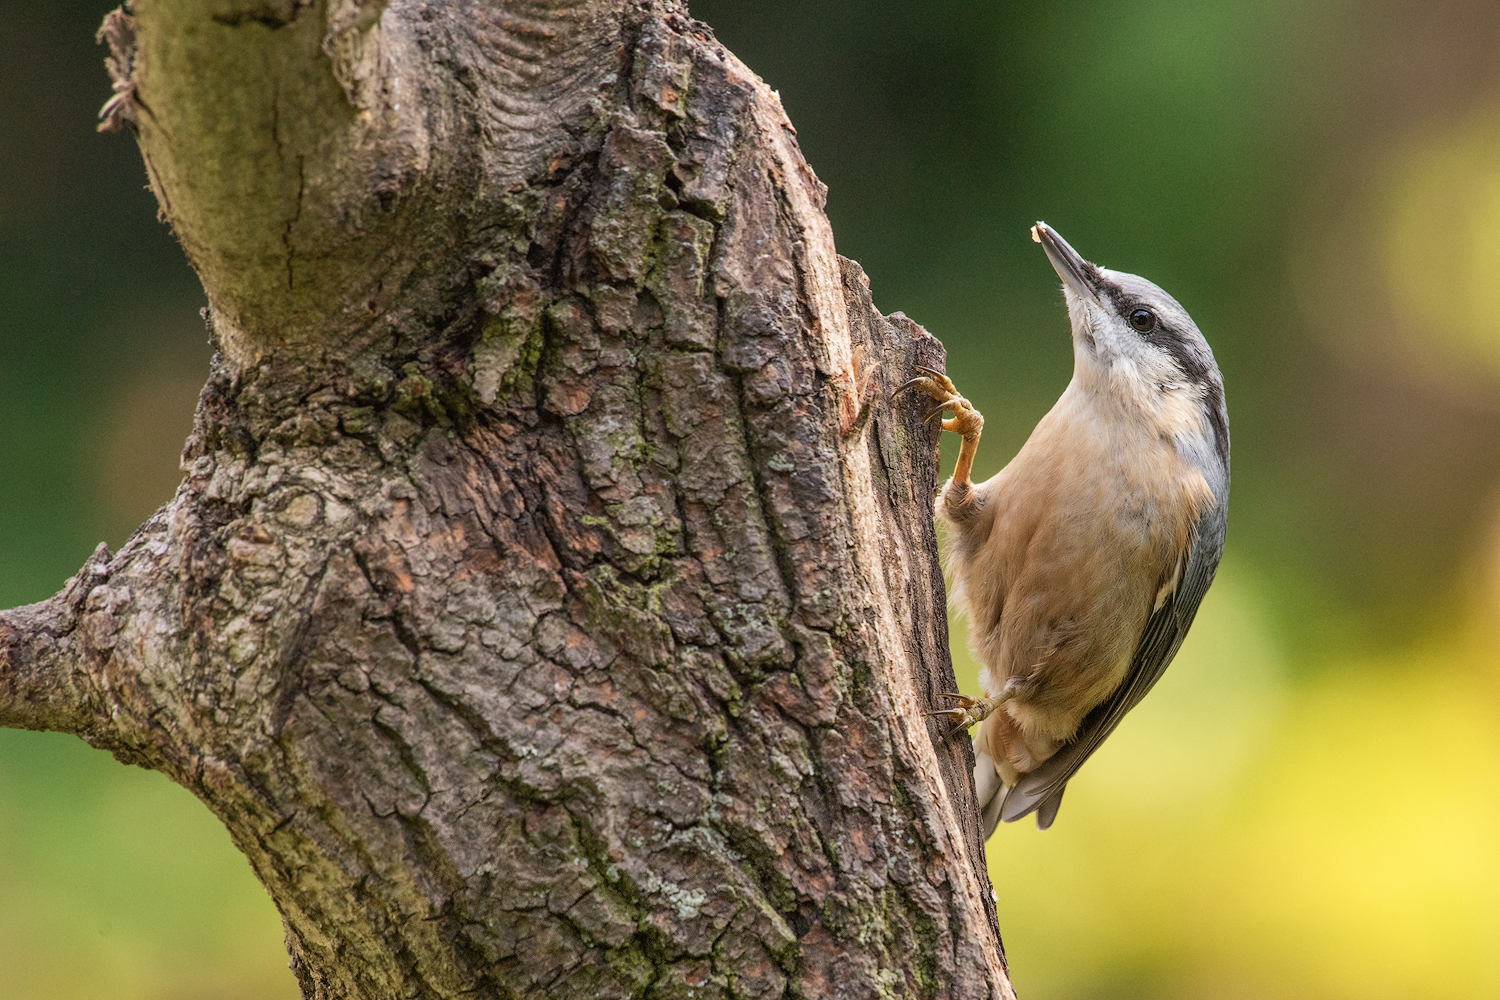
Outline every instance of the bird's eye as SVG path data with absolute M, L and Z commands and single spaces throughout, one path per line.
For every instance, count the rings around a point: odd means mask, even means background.
M 1150 309 L 1139 308 L 1130 312 L 1128 319 L 1131 326 L 1136 330 L 1143 333 L 1148 332 L 1156 326 L 1156 317 Z

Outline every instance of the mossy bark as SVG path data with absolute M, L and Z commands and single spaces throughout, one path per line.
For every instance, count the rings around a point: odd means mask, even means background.
M 677 5 L 661 1 L 474 3 L 142 0 L 107 26 L 118 93 L 108 121 L 136 128 L 158 199 L 204 282 L 220 354 L 201 398 L 180 492 L 115 555 L 101 549 L 56 598 L 0 616 L 0 724 L 68 731 L 183 783 L 222 819 L 283 913 L 294 968 L 307 997 L 1010 997 L 969 782 L 970 750 L 921 714 L 952 681 L 930 503 L 936 484 L 935 429 L 888 398 L 916 362 L 941 367 L 942 346 L 905 317 L 879 315 L 858 266 L 836 257 L 817 182 L 774 95 Z

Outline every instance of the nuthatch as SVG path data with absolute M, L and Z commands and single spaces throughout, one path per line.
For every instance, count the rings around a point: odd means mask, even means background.
M 955 602 L 968 618 L 972 649 L 981 665 L 982 699 L 948 693 L 961 707 L 937 712 L 965 728 L 977 724 L 975 784 L 988 837 L 1000 820 L 1013 821 L 1035 811 L 1039 829 L 1051 826 L 1069 779 L 1155 683 L 1179 649 L 1219 563 L 1225 533 L 1229 482 L 1229 435 L 1222 379 L 1208 344 L 1184 309 L 1161 288 L 1137 276 L 1104 269 L 1084 260 L 1052 229 L 1040 222 L 1031 231 L 1061 278 L 1071 323 L 1075 365 L 1071 383 L 1013 460 L 991 479 L 974 486 L 969 476 L 984 419 L 944 375 L 928 369 L 902 387 L 923 390 L 954 416 L 941 425 L 964 436 L 954 475 L 942 489 L 936 511 L 951 525 L 948 567 Z

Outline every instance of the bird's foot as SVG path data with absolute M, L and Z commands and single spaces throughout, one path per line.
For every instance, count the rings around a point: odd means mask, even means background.
M 982 416 L 965 397 L 958 393 L 955 385 L 948 376 L 929 367 L 917 365 L 916 370 L 922 373 L 901 385 L 893 395 L 912 389 L 925 393 L 939 404 L 926 415 L 925 420 L 930 420 L 946 411 L 953 411 L 954 417 L 942 420 L 943 429 L 961 434 L 966 440 L 977 441 L 984 422 Z
M 1012 696 L 1008 693 L 1003 693 L 999 696 L 975 698 L 953 692 L 941 692 L 938 697 L 952 699 L 958 703 L 958 707 L 926 712 L 926 717 L 945 717 L 956 724 L 953 733 L 972 727 L 987 718 Z

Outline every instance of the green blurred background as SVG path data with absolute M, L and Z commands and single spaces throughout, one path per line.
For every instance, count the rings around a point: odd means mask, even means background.
M 1051 3 L 695 0 L 692 11 L 780 93 L 828 196 L 840 251 L 866 266 L 880 308 L 908 312 L 948 344 L 950 373 L 988 417 L 979 474 L 997 471 L 1067 383 L 1072 360 L 1057 280 L 1026 230 L 1042 217 L 1092 260 L 1153 278 L 1187 305 L 1214 346 L 1227 382 L 1234 441 L 1234 490 L 1224 567 L 1174 668 L 1076 780 L 1055 828 L 1003 827 L 988 847 L 1015 984 L 1029 998 L 1500 998 L 1500 295 L 1500 5 L 1490 0 Z M 0 1 L 0 605 L 47 597 L 102 538 L 115 546 L 176 487 L 176 459 L 208 361 L 196 282 L 155 213 L 132 142 L 92 131 L 109 86 L 91 37 L 106 3 Z M 62 736 L 0 731 L 0 998 L 294 998 L 277 915 L 224 833 L 189 793 Z M 958 652 L 961 683 L 973 690 L 973 664 Z

